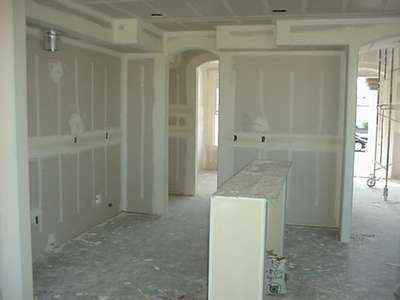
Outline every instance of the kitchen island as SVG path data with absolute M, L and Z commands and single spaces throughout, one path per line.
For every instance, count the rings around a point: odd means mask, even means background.
M 289 161 L 255 160 L 225 182 L 211 198 L 210 211 L 209 275 L 209 300 L 241 300 L 245 299 L 258 300 L 264 299 L 264 279 L 265 275 L 264 264 L 266 253 L 270 250 L 279 255 L 283 254 L 284 229 L 285 225 L 285 206 L 287 191 L 287 178 L 291 165 Z

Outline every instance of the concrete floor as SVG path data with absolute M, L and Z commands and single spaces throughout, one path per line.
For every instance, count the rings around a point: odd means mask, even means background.
M 202 175 L 199 179 L 201 187 L 197 197 L 172 197 L 170 201 L 170 211 L 168 215 L 161 218 L 140 215 L 124 214 L 83 234 L 40 262 L 34 264 L 35 296 L 39 299 L 74 299 L 123 300 L 127 299 L 148 300 L 207 300 L 207 253 L 209 194 L 215 190 L 215 175 Z M 366 188 L 365 179 L 356 178 L 355 183 L 355 194 L 353 235 L 352 242 L 348 245 L 337 242 L 337 232 L 333 230 L 302 227 L 288 227 L 286 231 L 285 248 L 289 268 L 288 294 L 276 299 L 302 299 L 306 300 L 321 299 L 375 299 L 394 299 L 394 291 L 396 284 L 400 282 L 400 185 L 392 184 L 389 202 L 385 203 L 381 200 L 380 182 L 375 190 Z

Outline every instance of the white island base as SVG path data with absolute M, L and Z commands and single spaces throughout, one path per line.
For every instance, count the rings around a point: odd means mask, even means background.
M 286 179 L 290 166 L 290 162 L 272 161 L 262 161 L 258 160 L 253 162 L 225 183 L 211 198 L 210 219 L 209 268 L 209 281 L 208 300 L 259 300 L 264 299 L 264 283 L 265 275 L 264 264 L 267 250 L 272 250 L 275 254 L 282 255 L 285 222 Z

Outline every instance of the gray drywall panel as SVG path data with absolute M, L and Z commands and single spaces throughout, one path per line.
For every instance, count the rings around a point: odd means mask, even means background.
M 62 207 L 63 217 L 63 241 L 72 238 L 79 230 L 79 222 L 73 222 L 77 215 L 77 201 L 78 197 L 77 192 L 77 182 L 76 178 L 77 172 L 77 154 L 71 154 L 62 156 L 62 181 L 63 185 L 62 189 L 63 201 Z
M 150 59 L 134 60 L 128 63 L 127 118 L 127 138 L 128 166 L 127 170 L 128 188 L 128 204 L 127 209 L 131 211 L 145 213 L 152 213 L 153 173 L 153 127 L 152 123 L 153 119 L 154 91 L 154 62 L 151 58 Z
M 343 134 L 341 121 L 344 116 L 342 97 L 343 91 L 339 81 L 342 74 L 342 57 L 340 53 L 323 52 L 279 52 L 262 55 L 253 55 L 239 54 L 232 57 L 232 66 L 234 83 L 231 87 L 235 96 L 231 110 L 235 116 L 231 133 L 239 135 L 235 143 L 224 143 L 219 147 L 232 147 L 234 172 L 238 171 L 253 159 L 288 159 L 294 161 L 288 186 L 289 190 L 287 222 L 293 224 L 337 227 L 338 223 L 338 216 L 340 196 L 340 168 L 337 159 L 340 152 Z M 260 133 L 265 133 L 267 140 L 265 144 L 260 143 Z M 224 122 L 224 112 L 221 110 L 221 122 Z
M 319 165 L 319 177 L 318 181 L 319 187 L 319 198 L 317 204 L 318 211 L 316 215 L 320 218 L 317 222 L 317 224 L 325 224 L 330 227 L 334 227 L 338 226 L 339 201 L 334 201 L 340 197 L 340 191 L 338 188 L 340 182 L 340 178 L 336 175 L 338 171 L 337 160 L 337 153 L 321 153 L 318 161 Z
M 170 137 L 169 140 L 169 172 L 172 176 L 169 176 L 169 194 L 182 194 L 184 190 L 184 179 L 186 175 L 186 171 L 185 164 L 187 153 L 187 141 L 185 138 L 177 137 Z
M 340 109 L 340 105 L 338 103 L 341 96 L 340 92 L 341 90 L 340 84 L 340 80 L 341 76 L 339 67 L 341 63 L 340 57 L 336 56 L 326 57 L 321 63 L 324 67 L 325 70 L 329 70 L 329 72 L 324 71 L 324 86 L 323 101 L 322 120 L 324 120 L 321 125 L 321 134 L 337 135 L 341 135 L 344 133 L 339 132 L 339 118 L 341 113 Z
M 311 152 L 295 152 L 293 155 L 293 162 L 290 173 L 289 182 L 289 192 L 287 206 L 287 223 L 301 225 L 322 225 L 318 223 L 320 217 L 315 213 L 319 210 L 316 204 L 316 175 L 317 177 L 315 165 L 316 154 Z
M 92 134 L 92 118 L 97 129 L 104 129 L 105 121 L 109 120 L 109 126 L 120 128 L 120 58 L 66 43 L 60 52 L 50 53 L 42 50 L 39 36 L 29 34 L 27 55 L 28 59 L 28 123 L 31 137 L 37 135 L 36 127 L 40 120 L 40 141 L 54 149 L 56 141 L 50 137 L 59 133 L 65 137 L 70 135 L 69 121 L 72 114 L 77 113 L 81 115 L 86 132 Z M 39 256 L 93 226 L 117 214 L 121 198 L 119 145 L 111 145 L 105 150 L 106 142 L 102 136 L 93 149 L 67 154 L 45 155 L 30 161 L 30 185 L 32 216 L 40 215 L 40 225 L 32 224 L 32 243 L 34 259 Z M 102 202 L 98 204 L 94 203 L 96 193 L 102 194 Z M 108 207 L 109 199 L 112 199 L 113 206 Z M 108 102 L 106 107 L 105 97 L 106 93 Z M 107 190 L 108 199 L 104 196 Z
M 39 193 L 39 161 L 31 161 L 29 164 L 29 170 L 30 192 L 30 201 L 32 214 L 31 219 L 35 219 L 35 213 L 40 212 Z M 47 241 L 46 237 L 40 232 L 41 227 L 38 223 L 37 225 L 32 225 L 31 230 L 32 250 L 32 254 L 33 258 L 37 257 L 43 252 L 42 245 L 46 243 Z M 38 217 L 40 218 L 40 214 Z M 41 219 L 38 220 L 41 221 Z
M 265 155 L 265 156 L 267 159 L 276 160 L 288 160 L 289 158 L 289 152 L 287 151 L 267 151 Z
M 81 50 L 81 54 L 79 58 L 79 64 L 78 66 L 79 70 L 78 75 L 79 97 L 79 109 L 82 120 L 86 130 L 90 130 L 92 127 L 92 108 L 91 110 L 92 100 L 91 96 L 92 94 L 92 66 L 94 66 L 93 60 L 88 52 L 89 51 Z
M 318 134 L 319 103 L 319 91 L 318 87 L 320 78 L 320 70 L 314 70 L 319 67 L 313 63 L 312 58 L 303 57 L 299 59 L 293 67 L 294 71 L 294 109 L 293 132 L 297 134 Z M 314 88 L 310 88 L 310 86 L 314 86 Z
M 120 204 L 121 196 L 121 174 L 120 170 L 121 162 L 121 149 L 120 145 L 114 145 L 108 147 L 107 151 L 108 175 L 108 203 L 111 203 L 113 208 L 116 210 L 118 210 Z
M 57 128 L 58 124 L 57 119 L 57 107 L 58 99 L 57 84 L 54 80 L 50 78 L 49 71 L 49 65 L 58 65 L 59 59 L 57 54 L 50 56 L 48 52 L 42 51 L 38 51 L 39 61 L 38 69 L 39 79 L 39 93 L 40 130 L 41 136 L 46 136 L 57 135 Z M 36 79 L 33 78 L 28 78 L 28 81 Z
M 90 226 L 94 208 L 95 206 L 94 178 L 94 173 L 93 171 L 94 167 L 92 158 L 92 154 L 93 150 L 90 150 L 79 153 L 80 169 L 79 176 L 79 195 L 80 193 L 79 202 L 80 215 L 82 219 L 81 230 Z
M 108 114 L 107 119 L 108 128 L 119 128 L 121 125 L 120 113 L 121 101 L 121 74 L 120 65 L 121 63 L 119 58 L 110 58 L 108 65 L 108 81 L 109 85 L 108 92 L 108 106 L 107 110 Z
M 60 213 L 59 198 L 60 183 L 59 170 L 59 163 L 57 157 L 51 157 L 42 160 L 42 200 L 42 222 L 43 234 L 48 237 L 49 244 L 54 238 L 54 242 L 61 240 L 57 233 L 61 231 Z M 42 245 L 42 251 L 46 249 L 46 245 Z
M 27 103 L 28 121 L 28 136 L 33 137 L 37 135 L 37 99 L 36 95 L 37 91 L 36 86 L 36 80 L 35 71 L 36 73 L 35 64 L 35 52 L 37 49 L 36 40 L 28 36 L 27 41 L 27 78 L 31 78 L 34 80 L 27 80 L 27 89 L 28 99 Z
M 62 62 L 63 74 L 60 83 L 60 106 L 61 118 L 60 122 L 62 135 L 67 135 L 71 134 L 70 126 L 69 121 L 71 114 L 76 112 L 75 85 L 75 58 L 77 54 L 74 48 L 68 45 L 64 45 L 63 50 L 59 52 L 60 60 Z
M 255 66 L 249 62 L 248 67 L 242 64 L 237 66 L 237 68 L 235 63 L 236 73 L 236 79 L 235 86 L 236 90 L 234 128 L 235 132 L 249 132 L 254 131 L 253 126 L 254 125 L 253 121 L 257 119 L 259 113 L 258 104 L 258 74 L 257 69 L 254 69 Z
M 259 149 L 243 148 L 234 148 L 234 172 L 235 174 L 245 167 L 248 164 L 252 161 L 258 158 Z
M 94 128 L 98 130 L 104 129 L 105 113 L 105 105 L 104 107 L 105 99 L 105 91 L 104 87 L 106 83 L 105 81 L 106 63 L 102 60 L 102 56 L 96 54 L 94 61 L 95 61 L 94 68 Z
M 98 148 L 94 150 L 94 160 L 95 164 L 94 168 L 95 184 L 95 195 L 100 195 L 100 198 L 101 196 L 103 203 L 107 201 L 106 189 L 105 188 L 106 183 L 105 172 L 105 149 L 103 148 Z
M 179 94 L 177 91 L 177 84 L 178 80 L 177 75 L 177 70 L 174 68 L 170 68 L 169 75 L 169 104 L 177 104 L 178 99 L 177 95 Z

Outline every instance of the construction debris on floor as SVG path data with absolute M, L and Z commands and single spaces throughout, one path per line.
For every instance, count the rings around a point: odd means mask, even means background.
M 213 192 L 212 177 L 199 178 L 204 187 L 196 197 L 171 197 L 169 215 L 161 218 L 140 215 L 122 214 L 109 222 L 96 227 L 68 243 L 57 253 L 52 253 L 34 264 L 35 294 L 37 300 L 59 299 L 98 300 L 207 300 L 208 225 L 209 195 Z M 338 232 L 331 229 L 287 226 L 285 234 L 285 252 L 289 280 L 287 284 L 287 294 L 279 296 L 279 299 L 308 300 L 319 299 L 362 300 L 369 299 L 378 300 L 394 299 L 396 288 L 400 281 L 400 232 L 398 228 L 400 217 L 400 206 L 391 204 L 390 200 L 379 208 L 373 205 L 381 195 L 379 187 L 371 190 L 366 187 L 363 179 L 355 182 L 356 189 L 353 236 L 349 245 L 338 242 Z M 391 196 L 400 195 L 400 187 L 394 186 Z

